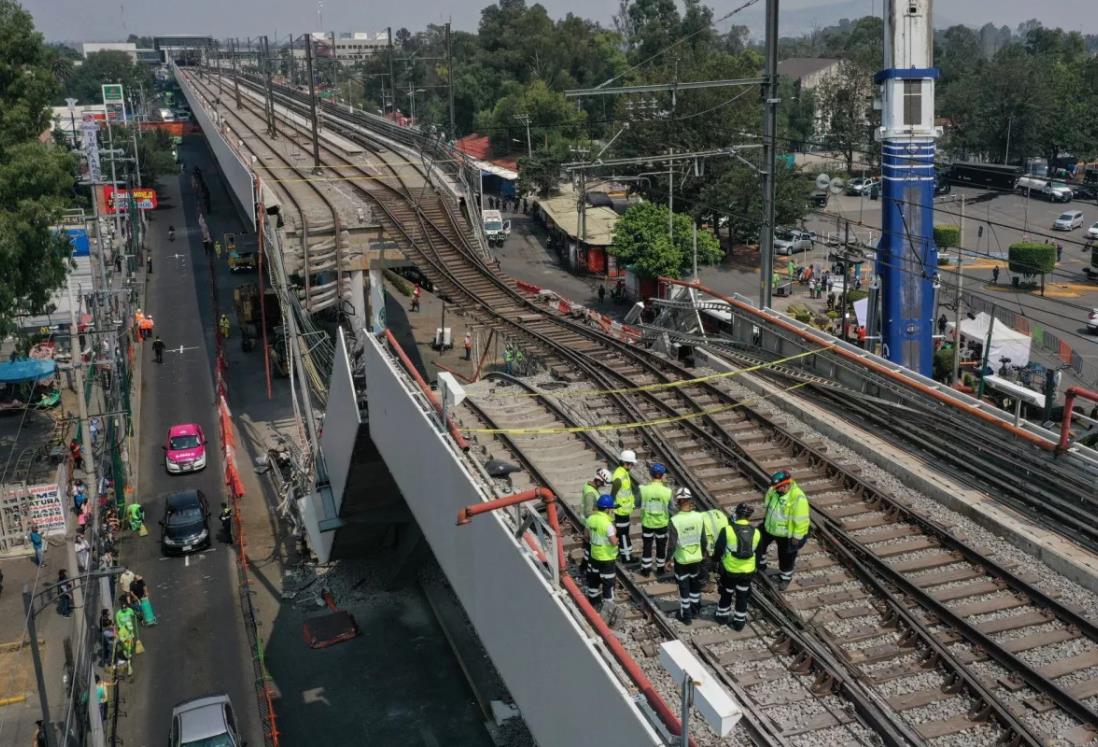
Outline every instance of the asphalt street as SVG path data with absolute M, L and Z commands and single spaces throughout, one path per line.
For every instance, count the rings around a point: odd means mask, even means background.
M 145 311 L 155 319 L 155 331 L 167 344 L 163 365 L 154 363 L 151 341 L 139 346 L 145 364 L 141 385 L 139 494 L 150 532 L 146 538 L 126 538 L 121 551 L 121 562 L 146 578 L 160 624 L 140 631 L 146 652 L 136 659 L 134 684 L 123 683 L 119 732 L 128 747 L 163 744 L 169 733 L 171 708 L 178 702 L 213 692 L 230 694 L 244 738 L 251 744 L 263 744 L 253 684 L 253 669 L 241 614 L 234 552 L 220 541 L 217 517 L 223 494 L 212 377 L 213 333 L 208 270 L 197 227 L 193 198 L 181 199 L 181 187 L 189 191 L 189 182 L 175 176 L 161 179 L 160 192 L 161 209 L 154 212 L 148 244 L 153 248 L 154 270 L 147 287 Z M 204 492 L 210 503 L 210 529 L 215 538 L 211 549 L 187 556 L 166 558 L 160 553 L 159 524 L 166 495 L 194 487 Z M 195 474 L 170 475 L 165 471 L 162 447 L 170 424 L 197 422 L 209 437 L 207 469 Z M 167 241 L 168 224 L 176 226 L 176 241 Z

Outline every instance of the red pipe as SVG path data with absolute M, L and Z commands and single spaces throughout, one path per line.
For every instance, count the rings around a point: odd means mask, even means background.
M 1057 451 L 1062 452 L 1067 451 L 1070 438 L 1070 429 L 1074 400 L 1078 397 L 1098 402 L 1098 393 L 1081 387 L 1070 387 L 1065 392 L 1064 410 L 1063 415 L 1060 434 L 1060 439 L 1057 447 Z
M 721 300 L 738 309 L 762 318 L 808 341 L 829 349 L 837 355 L 915 390 L 943 403 L 962 411 L 1047 451 L 1058 451 L 1058 444 L 996 417 L 979 408 L 966 404 L 946 395 L 931 387 L 909 379 L 887 367 L 840 347 L 832 347 L 827 340 L 799 328 L 779 318 L 767 316 L 758 309 L 743 302 L 727 297 L 700 284 L 683 281 L 667 277 L 660 277 L 660 281 L 682 286 L 694 288 L 708 295 Z
M 443 410 L 441 403 L 436 395 L 417 370 L 389 329 L 385 329 L 385 336 L 391 347 L 402 363 L 409 374 L 414 378 L 424 394 L 438 413 L 442 416 Z M 468 441 L 462 435 L 460 430 L 448 415 L 446 424 L 451 435 L 457 444 L 464 452 L 470 448 Z
M 554 493 L 546 488 L 539 487 L 524 492 L 489 501 L 469 505 L 459 511 L 457 524 L 461 525 L 469 523 L 474 516 L 539 498 L 545 501 L 549 524 L 557 537 L 558 566 L 560 570 L 560 581 L 588 622 L 599 635 L 619 664 L 673 736 L 682 734 L 681 722 L 657 691 L 651 681 L 625 648 L 597 610 L 590 603 L 573 578 L 566 572 L 567 564 L 563 549 L 563 539 L 558 518 L 556 503 L 558 499 Z M 545 557 L 526 534 L 526 542 L 544 563 Z M 690 738 L 690 747 L 697 747 L 695 740 Z

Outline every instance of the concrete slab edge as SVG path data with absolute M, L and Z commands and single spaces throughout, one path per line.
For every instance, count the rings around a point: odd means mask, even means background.
M 1098 593 L 1098 557 L 1061 536 L 1032 523 L 1025 517 L 1006 506 L 998 505 L 994 497 L 984 493 L 974 493 L 971 488 L 951 481 L 929 468 L 923 473 L 889 458 L 889 451 L 867 443 L 868 433 L 847 421 L 823 417 L 823 411 L 808 403 L 786 397 L 773 397 L 770 401 L 837 443 L 853 451 L 910 487 L 970 520 L 1028 554 L 1040 560 L 1053 571 L 1093 592 Z M 736 376 L 736 382 L 760 394 L 774 394 L 780 389 L 750 375 Z M 719 370 L 733 370 L 735 366 L 700 350 L 699 357 L 712 367 Z

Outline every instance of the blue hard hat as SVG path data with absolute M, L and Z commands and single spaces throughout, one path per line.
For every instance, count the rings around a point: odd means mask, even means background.
M 779 470 L 771 475 L 770 480 L 771 486 L 777 486 L 783 483 L 789 482 L 792 480 L 792 476 L 787 470 Z
M 599 495 L 597 502 L 597 509 L 609 509 L 615 507 L 615 501 L 613 497 L 607 494 Z
M 665 466 L 660 463 L 655 463 L 650 466 L 649 471 L 651 476 L 655 478 L 664 476 L 667 471 Z

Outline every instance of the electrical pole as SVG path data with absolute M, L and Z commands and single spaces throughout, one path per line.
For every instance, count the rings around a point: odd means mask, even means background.
M 264 60 L 263 69 L 265 77 L 265 82 L 268 116 L 268 131 L 273 139 L 277 139 L 278 135 L 276 130 L 275 109 L 273 98 L 273 93 L 271 71 L 271 62 L 269 52 L 269 44 L 268 39 L 265 35 L 262 39 L 262 52 L 264 56 Z
M 669 230 L 669 245 L 673 246 L 674 195 L 674 160 L 669 162 L 668 176 L 669 174 L 669 222 L 668 226 Z M 669 153 L 672 157 L 674 154 L 674 149 L 670 149 Z
M 394 73 L 394 51 L 392 30 L 391 26 L 387 28 L 389 56 L 388 61 L 391 99 L 390 108 L 390 112 L 395 114 L 395 107 L 396 85 Z
M 313 173 L 318 174 L 321 170 L 319 158 L 319 128 L 314 76 L 313 72 L 312 41 L 311 34 L 305 34 L 306 64 L 309 89 L 313 143 L 313 152 L 314 162 Z
M 234 37 L 232 45 L 231 60 L 232 64 L 235 99 L 237 109 L 241 108 L 241 101 L 238 78 L 237 55 L 237 50 L 238 40 Z
M 452 50 L 452 41 L 451 22 L 447 22 L 446 27 L 446 50 L 447 56 L 449 117 L 450 139 L 456 141 L 455 109 L 454 100 L 454 74 Z M 528 152 L 530 139 L 529 130 L 529 122 L 527 118 L 527 130 Z
M 961 196 L 960 227 L 957 251 L 957 274 L 955 292 L 955 324 L 953 348 L 954 352 L 952 379 L 955 387 L 959 386 L 960 382 L 959 375 L 960 350 L 961 308 L 963 273 L 963 253 L 965 218 L 965 197 Z
M 530 126 L 530 118 L 528 114 L 515 114 L 514 119 L 525 126 L 528 157 L 532 157 L 532 146 Z
M 776 142 L 778 91 L 777 61 L 779 0 L 766 0 L 766 56 L 764 102 L 763 166 L 764 172 L 763 202 L 764 211 L 760 236 L 760 260 L 761 272 L 760 307 L 767 308 L 772 305 L 772 289 L 774 250 L 776 171 L 777 166 L 776 151 Z M 844 337 L 845 333 L 845 307 L 843 313 Z

